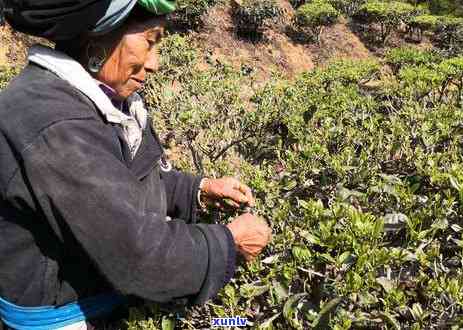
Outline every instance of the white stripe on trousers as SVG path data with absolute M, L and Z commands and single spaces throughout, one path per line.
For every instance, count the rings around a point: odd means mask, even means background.
M 83 321 L 63 327 L 58 329 L 59 330 L 87 330 L 87 325 L 85 321 Z

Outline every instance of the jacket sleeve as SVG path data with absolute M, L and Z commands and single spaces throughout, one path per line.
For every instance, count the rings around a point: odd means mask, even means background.
M 164 182 L 166 188 L 167 202 L 167 212 L 170 217 L 183 219 L 188 223 L 196 223 L 197 219 L 197 195 L 199 188 L 201 177 L 190 175 L 190 174 L 174 170 L 167 172 L 161 171 L 161 176 Z
M 49 126 L 22 152 L 23 168 L 20 172 L 26 177 L 38 208 L 43 214 L 60 237 L 67 237 L 59 231 L 69 231 L 95 265 L 118 292 L 158 302 L 167 302 L 179 297 L 193 297 L 192 302 L 199 304 L 214 296 L 229 280 L 233 274 L 235 261 L 235 250 L 231 234 L 226 226 L 189 224 L 177 219 L 167 222 L 152 213 L 144 214 L 140 196 L 142 192 L 137 179 L 119 158 L 120 151 L 108 127 L 97 120 L 91 118 L 60 121 Z

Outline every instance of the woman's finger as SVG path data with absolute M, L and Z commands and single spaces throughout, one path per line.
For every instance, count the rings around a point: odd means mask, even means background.
M 242 252 L 245 254 L 247 261 L 251 261 L 255 259 L 256 259 L 263 249 L 262 248 L 255 250 L 247 250 Z
M 237 203 L 234 199 L 229 199 L 227 202 L 229 205 L 235 208 L 239 208 L 240 206 L 239 201 L 239 199 Z M 232 198 L 231 196 L 230 198 Z
M 255 202 L 254 197 L 250 188 L 246 186 L 245 194 L 248 199 L 248 204 L 250 207 L 254 207 L 255 206 Z
M 248 197 L 238 190 L 231 190 L 228 197 L 232 200 L 231 201 L 232 203 L 233 201 L 236 206 L 235 207 L 239 208 L 242 203 L 248 203 Z
M 231 197 L 227 196 L 220 200 L 217 200 L 216 202 L 216 206 L 218 205 L 222 205 L 221 206 L 220 208 L 223 210 L 229 210 L 232 208 L 239 208 L 240 206 L 240 204 L 233 200 Z
M 226 182 L 223 193 L 222 192 L 223 197 L 227 198 L 227 197 L 232 199 L 236 202 L 241 204 L 242 203 L 246 203 L 251 206 L 254 206 L 254 200 L 251 189 L 246 185 L 242 183 L 238 180 L 232 177 L 227 177 L 223 179 L 225 183 Z
M 253 196 L 252 191 L 248 186 L 242 183 L 239 183 L 237 189 L 244 194 L 247 200 L 248 205 L 252 207 L 254 207 L 254 200 Z

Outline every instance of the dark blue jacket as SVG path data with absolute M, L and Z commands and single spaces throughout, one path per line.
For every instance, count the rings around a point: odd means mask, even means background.
M 202 303 L 215 295 L 230 279 L 233 274 L 235 261 L 235 248 L 230 231 L 223 225 L 196 224 L 196 195 L 200 179 L 177 171 L 161 172 L 157 163 L 163 151 L 153 131 L 147 128 L 141 147 L 132 162 L 128 157 L 127 147 L 117 126 L 105 122 L 92 102 L 80 92 L 52 73 L 34 64 L 29 64 L 0 95 L 0 296 L 16 304 L 24 306 L 58 305 L 101 292 L 113 290 L 157 302 L 169 302 L 177 298 L 188 298 L 191 303 Z

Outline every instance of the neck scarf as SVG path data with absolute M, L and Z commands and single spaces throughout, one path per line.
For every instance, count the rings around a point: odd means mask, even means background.
M 29 61 L 39 65 L 51 71 L 87 96 L 96 106 L 108 122 L 121 125 L 124 137 L 129 147 L 132 160 L 141 144 L 143 132 L 147 125 L 148 114 L 140 95 L 136 93 L 132 94 L 127 100 L 130 115 L 125 114 L 114 106 L 109 98 L 101 89 L 98 84 L 82 66 L 76 61 L 65 54 L 44 46 L 36 45 L 29 50 Z

